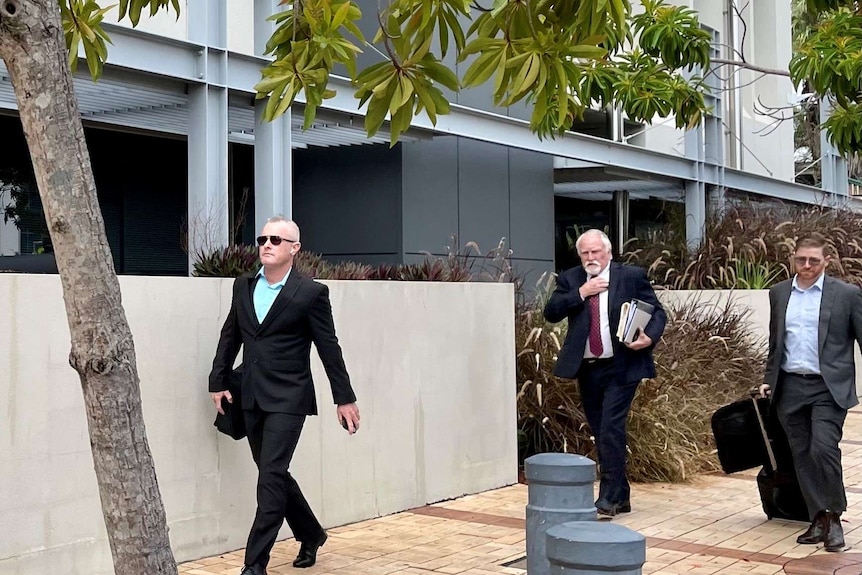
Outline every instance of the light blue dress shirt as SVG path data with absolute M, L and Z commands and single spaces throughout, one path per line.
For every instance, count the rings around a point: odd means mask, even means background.
M 259 323 L 263 323 L 264 319 L 282 288 L 285 284 L 290 274 L 290 269 L 287 273 L 280 281 L 274 284 L 269 284 L 265 277 L 263 267 L 257 273 L 257 280 L 253 294 L 253 302 L 256 315 Z
M 781 366 L 782 370 L 789 373 L 808 374 L 820 374 L 820 368 L 818 342 L 820 310 L 824 278 L 822 273 L 815 283 L 807 289 L 803 290 L 798 286 L 796 277 L 792 280 L 791 294 L 788 302 L 785 319 L 785 334 L 783 360 Z

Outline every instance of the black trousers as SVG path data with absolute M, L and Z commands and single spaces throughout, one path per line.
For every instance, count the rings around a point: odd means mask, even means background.
M 787 435 L 801 490 L 812 520 L 819 511 L 844 512 L 847 505 L 839 445 L 847 412 L 836 404 L 823 379 L 819 377 L 802 376 L 782 372 L 775 399 L 777 415 Z
M 244 411 L 249 443 L 253 458 L 258 468 L 257 499 L 257 511 L 250 532 L 246 548 L 245 565 L 266 567 L 270 558 L 270 554 L 283 521 L 286 520 L 296 539 L 301 542 L 320 540 L 323 530 L 296 482 L 289 472 L 290 463 L 299 440 L 305 419 L 304 415 L 264 412 L 258 409 Z
M 626 382 L 621 372 L 616 367 L 613 359 L 592 362 L 585 359 L 578 373 L 578 382 L 586 417 L 596 442 L 600 477 L 599 499 L 608 504 L 617 505 L 630 501 L 630 486 L 626 474 L 626 461 L 627 449 L 626 424 L 631 405 L 639 382 Z

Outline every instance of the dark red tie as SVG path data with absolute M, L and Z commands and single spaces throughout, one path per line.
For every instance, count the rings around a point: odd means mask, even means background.
M 589 348 L 591 353 L 596 357 L 600 357 L 603 352 L 600 309 L 599 295 L 598 294 L 588 297 L 590 313 Z

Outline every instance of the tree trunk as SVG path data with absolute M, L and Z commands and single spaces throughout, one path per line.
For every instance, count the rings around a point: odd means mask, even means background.
M 122 307 L 120 290 L 107 241 L 69 67 L 57 0 L 0 0 L 0 56 L 6 63 L 17 98 L 20 117 L 27 140 L 62 283 L 72 345 L 69 362 L 79 375 L 84 395 L 95 470 L 116 574 L 126 575 L 177 574 L 177 567 L 170 548 L 165 514 L 143 421 L 138 374 L 131 333 Z

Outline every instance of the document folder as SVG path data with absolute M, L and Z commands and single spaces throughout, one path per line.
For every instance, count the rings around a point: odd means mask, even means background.
M 654 306 L 646 302 L 637 299 L 633 299 L 628 302 L 624 302 L 621 307 L 620 321 L 617 332 L 617 336 L 620 341 L 624 343 L 632 343 L 644 329 L 651 319 L 654 311 Z

